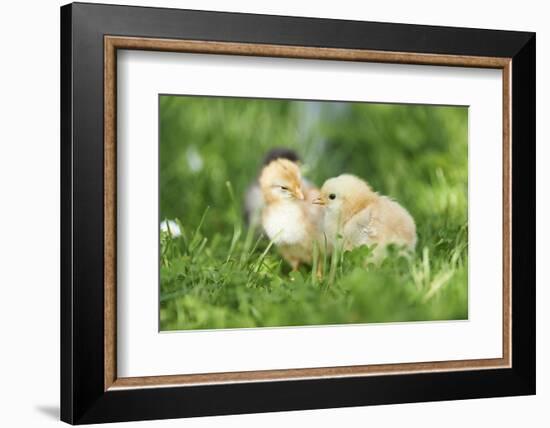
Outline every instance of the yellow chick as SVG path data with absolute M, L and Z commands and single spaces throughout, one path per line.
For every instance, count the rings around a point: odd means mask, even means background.
M 312 262 L 313 246 L 319 235 L 322 218 L 322 210 L 307 200 L 304 194 L 304 188 L 300 170 L 297 164 L 287 159 L 280 158 L 270 162 L 264 167 L 260 175 L 259 182 L 265 204 L 262 214 L 262 225 L 267 235 L 277 246 L 284 259 L 288 261 L 293 270 L 297 270 L 301 262 L 309 264 Z M 310 192 L 316 191 L 316 195 L 320 194 L 315 190 L 310 188 Z
M 337 177 L 329 179 L 323 184 L 320 197 L 314 203 L 325 207 L 323 225 L 323 229 L 329 244 L 333 248 L 340 236 L 342 238 L 344 250 L 350 250 L 359 246 L 377 244 L 374 251 L 374 261 L 378 261 L 385 256 L 385 246 L 392 243 L 403 246 L 410 250 L 414 250 L 417 240 L 415 223 L 408 211 L 392 199 L 374 192 L 365 181 L 353 175 L 344 174 Z
M 263 194 L 257 177 L 253 181 L 248 187 L 244 195 L 243 206 L 245 224 L 253 228 L 261 223 L 261 214 L 265 205 Z M 292 149 L 281 147 L 276 147 L 267 152 L 265 156 L 259 172 L 261 174 L 262 169 L 274 160 L 280 159 L 286 159 L 297 164 L 299 167 L 301 160 L 297 153 Z M 319 189 L 306 179 L 302 178 L 302 190 L 306 200 L 310 203 L 320 195 Z

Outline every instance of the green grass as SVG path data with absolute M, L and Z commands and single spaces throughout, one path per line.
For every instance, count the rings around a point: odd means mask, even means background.
M 161 274 L 160 309 L 161 330 L 200 329 L 457 319 L 468 317 L 467 188 L 467 108 L 455 107 L 290 102 L 286 101 L 162 96 L 160 106 L 160 202 L 161 218 L 177 219 L 183 234 L 179 237 L 161 233 Z M 267 239 L 242 225 L 241 198 L 248 184 L 256 177 L 261 160 L 266 151 L 275 146 L 292 147 L 303 157 L 308 178 L 319 185 L 327 178 L 345 172 L 356 174 L 368 180 L 375 189 L 396 199 L 408 209 L 416 220 L 419 240 L 415 254 L 406 258 L 395 251 L 379 266 L 363 264 L 370 248 L 328 256 L 322 281 L 306 265 L 293 274 Z

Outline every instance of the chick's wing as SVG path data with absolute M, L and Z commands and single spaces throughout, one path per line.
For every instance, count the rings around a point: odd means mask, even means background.
M 375 225 L 375 220 L 370 209 L 366 208 L 354 215 L 344 226 L 343 231 L 343 235 L 346 249 L 351 249 L 363 245 L 369 245 L 376 241 L 376 237 L 377 235 Z

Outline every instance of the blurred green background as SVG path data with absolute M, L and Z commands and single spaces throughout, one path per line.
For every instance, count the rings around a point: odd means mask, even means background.
M 184 329 L 426 320 L 467 318 L 467 247 L 468 109 L 463 107 L 402 105 L 176 96 L 160 96 L 160 218 L 177 220 L 184 236 L 161 235 L 161 330 Z M 293 148 L 304 162 L 304 176 L 319 186 L 328 178 L 345 172 L 355 174 L 367 180 L 376 191 L 394 198 L 411 212 L 417 224 L 418 241 L 416 253 L 410 260 L 395 254 L 380 266 L 363 266 L 364 248 L 345 254 L 331 279 L 316 280 L 306 267 L 292 274 L 266 239 L 259 238 L 242 224 L 242 199 L 248 185 L 257 178 L 263 157 L 273 147 Z

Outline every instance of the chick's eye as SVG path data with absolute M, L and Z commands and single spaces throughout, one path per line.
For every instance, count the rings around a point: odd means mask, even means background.
M 280 186 L 281 189 L 285 191 L 288 191 L 289 190 L 288 187 L 282 186 Z
M 337 196 L 333 193 L 332 192 L 329 196 L 329 199 L 334 200 L 336 197 Z

